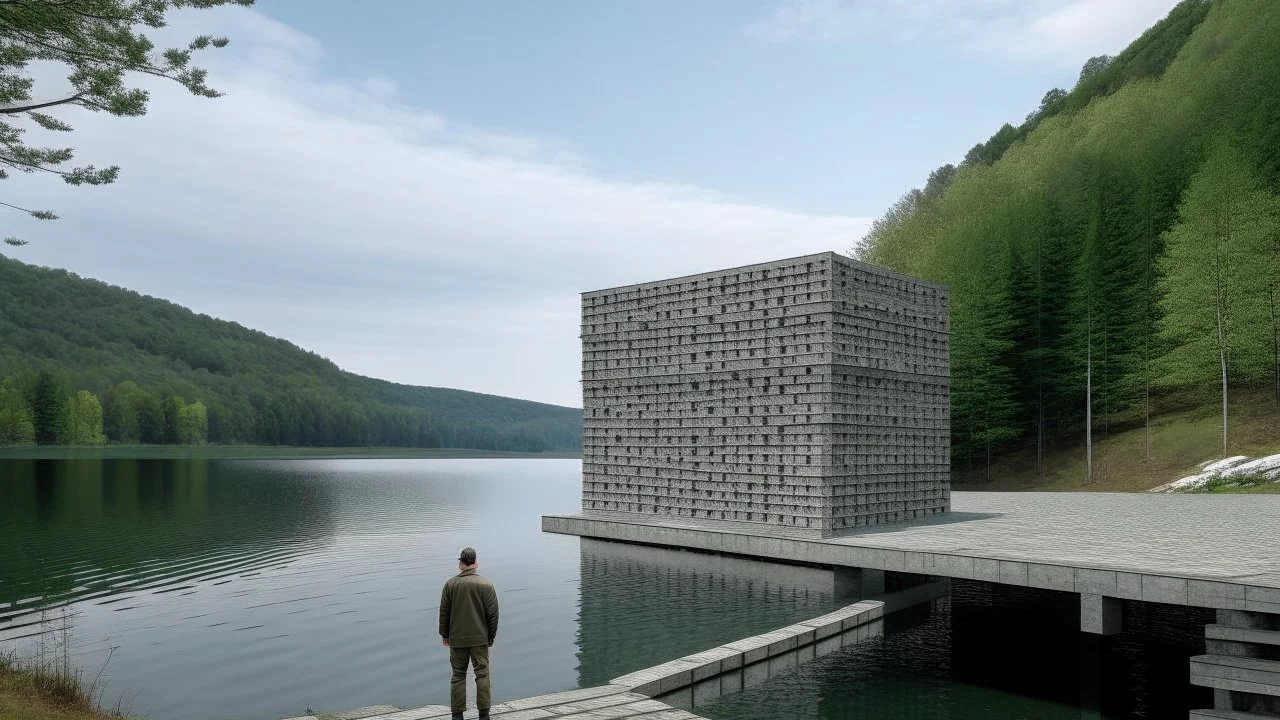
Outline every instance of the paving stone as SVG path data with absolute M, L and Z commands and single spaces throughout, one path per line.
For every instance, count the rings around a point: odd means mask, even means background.
M 397 712 L 375 716 L 370 720 L 433 720 L 440 717 L 447 717 L 450 713 L 450 708 L 446 706 L 434 705 L 417 708 L 404 710 Z
M 359 720 L 399 712 L 401 708 L 391 705 L 375 705 L 334 713 L 323 713 L 318 715 L 319 720 Z
M 627 705 L 645 697 L 635 693 L 615 693 L 598 697 L 557 705 L 547 705 L 539 707 L 557 715 L 571 715 L 618 705 Z

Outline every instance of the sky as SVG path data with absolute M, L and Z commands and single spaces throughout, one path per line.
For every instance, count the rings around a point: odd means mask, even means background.
M 48 177 L 19 176 L 0 183 L 5 203 L 56 210 L 61 219 L 44 223 L 8 210 L 6 231 L 31 243 L 4 253 L 25 262 L 70 270 L 287 339 L 353 372 L 403 383 L 456 388 L 580 407 L 579 292 L 830 250 L 850 254 L 877 215 L 941 164 L 957 161 L 1006 122 L 1020 123 L 1050 87 L 1070 88 L 1088 57 L 1118 52 L 1171 9 L 1176 0 L 560 0 L 536 3 L 456 3 L 411 1 L 259 0 L 256 7 L 182 11 L 154 36 L 160 46 L 178 45 L 203 32 L 230 37 L 230 46 L 196 55 L 223 98 L 198 98 L 151 77 L 134 80 L 152 93 L 148 115 L 126 119 L 65 108 L 56 115 L 76 128 L 49 141 L 77 148 L 77 163 L 122 166 L 116 184 L 74 188 Z M 57 67 L 35 66 L 37 98 L 55 97 L 66 84 Z

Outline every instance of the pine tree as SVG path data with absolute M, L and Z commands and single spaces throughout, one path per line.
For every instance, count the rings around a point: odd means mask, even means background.
M 51 114 L 73 107 L 125 117 L 145 115 L 149 94 L 145 89 L 128 87 L 126 79 L 135 74 L 170 80 L 198 96 L 217 97 L 221 94 L 206 85 L 207 72 L 190 64 L 194 52 L 212 47 L 224 47 L 228 40 L 204 35 L 191 40 L 187 45 L 158 52 L 143 30 L 164 27 L 167 13 L 175 9 L 229 4 L 252 5 L 254 0 L 25 0 L 0 3 L 0 140 L 0 167 L 27 173 L 39 171 L 58 176 L 71 185 L 100 185 L 115 182 L 119 168 L 67 167 L 74 154 L 70 148 L 29 146 L 24 140 L 27 128 L 66 133 L 73 127 Z M 66 88 L 33 92 L 38 85 L 43 88 L 49 72 L 31 73 L 28 68 L 32 62 L 67 68 Z M 52 211 L 30 209 L 4 204 L 42 220 L 57 219 Z M 9 236 L 4 242 L 15 247 L 27 244 L 24 240 Z M 0 168 L 0 180 L 10 176 Z
M 29 400 L 34 426 L 36 443 L 43 445 L 53 445 L 63 441 L 66 399 L 61 381 L 50 371 L 44 370 L 38 374 Z

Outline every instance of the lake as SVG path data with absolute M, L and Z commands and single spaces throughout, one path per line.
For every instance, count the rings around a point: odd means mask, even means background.
M 448 659 L 435 631 L 440 585 L 455 571 L 458 549 L 469 544 L 479 550 L 480 571 L 498 587 L 503 618 L 493 653 L 495 701 L 600 684 L 615 676 L 827 612 L 838 605 L 826 570 L 543 534 L 539 516 L 579 510 L 580 461 L 534 459 L 314 460 L 0 460 L 0 650 L 60 652 L 63 642 L 76 664 L 92 677 L 105 665 L 106 699 L 153 719 L 260 720 L 385 703 L 406 707 L 448 703 Z M 1067 600 L 962 583 L 942 609 L 893 618 L 885 638 L 841 651 L 700 711 L 712 718 L 964 718 L 1081 717 L 1080 706 L 1099 709 L 1098 718 L 1161 717 L 1200 699 L 1196 689 L 1166 687 L 1174 680 L 1185 685 L 1186 657 L 1202 651 L 1203 619 L 1191 612 L 1157 614 L 1112 640 L 1080 639 Z

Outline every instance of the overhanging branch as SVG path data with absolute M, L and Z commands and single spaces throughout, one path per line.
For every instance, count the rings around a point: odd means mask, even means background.
M 80 100 L 86 93 L 81 92 L 72 96 L 62 99 L 29 105 L 0 108 L 0 114 L 16 114 L 69 103 Z

